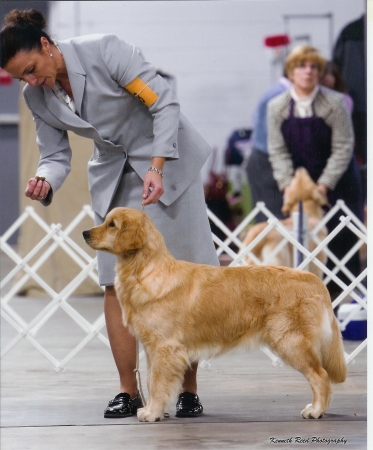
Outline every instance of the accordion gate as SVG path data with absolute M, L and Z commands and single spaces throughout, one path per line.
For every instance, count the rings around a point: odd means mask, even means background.
M 78 354 L 95 337 L 109 348 L 109 342 L 102 330 L 106 325 L 103 313 L 93 322 L 89 321 L 68 302 L 79 285 L 88 277 L 98 284 L 97 266 L 96 259 L 91 257 L 83 248 L 70 238 L 70 233 L 88 216 L 94 219 L 91 207 L 86 205 L 71 223 L 63 230 L 61 225 L 47 224 L 35 211 L 32 207 L 26 207 L 24 212 L 0 239 L 2 257 L 8 257 L 15 266 L 1 281 L 0 290 L 3 294 L 1 300 L 1 317 L 16 331 L 16 336 L 8 342 L 2 344 L 1 358 L 11 351 L 21 339 L 25 339 L 37 350 L 52 363 L 56 371 L 64 369 L 68 362 Z M 282 241 L 274 250 L 274 254 L 290 242 L 296 252 L 302 255 L 302 261 L 297 265 L 297 269 L 306 269 L 311 261 L 319 267 L 325 275 L 324 282 L 332 280 L 341 287 L 342 292 L 333 302 L 333 308 L 337 307 L 346 297 L 350 298 L 363 308 L 367 310 L 367 291 L 364 281 L 367 276 L 367 267 L 356 278 L 345 266 L 346 261 L 363 246 L 367 244 L 367 231 L 364 225 L 340 200 L 328 213 L 316 228 L 309 232 L 303 229 L 304 242 L 312 239 L 316 244 L 316 248 L 311 252 L 297 240 L 294 232 L 290 233 L 271 213 L 260 201 L 245 219 L 231 232 L 211 211 L 207 210 L 209 218 L 226 236 L 224 242 L 213 234 L 218 256 L 228 258 L 230 266 L 245 265 L 244 259 L 247 255 L 258 264 L 263 264 L 250 253 L 255 246 L 274 227 L 283 237 Z M 49 321 L 53 322 L 55 314 L 60 308 L 83 330 L 84 338 L 64 358 L 59 360 L 46 349 L 37 339 L 39 330 Z M 58 293 L 38 274 L 38 269 L 45 263 L 53 252 L 59 248 L 66 252 L 80 269 L 79 273 Z M 50 299 L 29 322 L 22 318 L 11 305 L 18 296 L 17 294 L 30 277 L 42 288 Z M 6 242 L 28 219 L 34 220 L 46 234 L 26 256 L 22 257 Z M 354 246 L 340 262 L 328 249 L 327 243 L 346 226 L 359 238 Z M 268 225 L 249 246 L 245 247 L 239 237 L 260 211 L 268 217 Z M 334 214 L 340 214 L 340 224 L 321 242 L 317 239 L 317 233 Z M 347 363 L 351 363 L 367 345 L 366 338 L 349 354 L 345 354 Z M 315 257 L 322 250 L 337 266 L 331 271 Z M 262 350 L 270 359 L 273 365 L 281 364 L 281 360 L 267 348 L 263 346 Z M 342 331 L 353 318 L 356 312 L 352 311 L 339 325 Z M 350 281 L 348 286 L 338 278 L 337 272 L 343 272 Z M 32 263 L 32 259 L 38 254 L 37 262 Z M 232 244 L 237 251 L 232 250 Z

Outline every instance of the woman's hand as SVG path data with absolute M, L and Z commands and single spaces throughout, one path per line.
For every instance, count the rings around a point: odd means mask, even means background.
M 322 184 L 317 184 L 317 188 L 321 194 L 325 196 L 326 197 L 327 197 L 328 191 L 328 187 Z
M 148 171 L 144 177 L 143 190 L 143 196 L 142 207 L 147 205 L 156 203 L 160 198 L 164 192 L 163 182 L 161 175 L 155 172 Z
M 25 192 L 25 195 L 33 200 L 42 200 L 46 198 L 51 187 L 49 183 L 40 177 L 36 176 L 35 177 L 30 179 L 27 184 Z
M 151 204 L 155 204 L 160 198 L 164 192 L 163 182 L 162 179 L 162 175 L 156 172 L 148 171 L 145 175 L 143 185 L 143 196 L 142 207 Z M 152 157 L 151 166 L 162 171 L 165 161 L 165 157 Z

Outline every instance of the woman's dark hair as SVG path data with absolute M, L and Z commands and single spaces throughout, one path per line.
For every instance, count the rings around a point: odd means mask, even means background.
M 341 73 L 338 67 L 335 62 L 329 61 L 328 61 L 325 69 L 324 76 L 327 75 L 331 75 L 334 77 L 335 81 L 334 90 L 338 91 L 339 92 L 346 93 L 346 90 L 343 78 Z
M 0 67 L 5 67 L 10 60 L 20 51 L 24 51 L 28 52 L 35 49 L 41 51 L 42 47 L 40 39 L 44 37 L 52 44 L 51 38 L 43 30 L 47 25 L 46 21 L 42 13 L 34 9 L 24 10 L 20 10 L 14 9 L 5 16 L 3 27 L 0 33 Z

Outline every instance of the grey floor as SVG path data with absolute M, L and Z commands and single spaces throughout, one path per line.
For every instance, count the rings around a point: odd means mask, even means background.
M 68 363 L 64 371 L 56 372 L 51 363 L 23 338 L 1 361 L 1 450 L 12 450 L 77 449 L 81 450 L 112 449 L 239 449 L 341 448 L 354 450 L 367 448 L 367 378 L 366 349 L 358 355 L 354 364 L 350 364 L 348 379 L 341 385 L 335 385 L 332 403 L 328 412 L 321 420 L 303 420 L 299 413 L 311 399 L 311 388 L 302 376 L 288 367 L 273 367 L 267 356 L 260 349 L 249 353 L 235 353 L 210 361 L 210 365 L 199 369 L 199 394 L 205 409 L 204 416 L 192 419 L 175 419 L 173 403 L 170 408 L 171 418 L 155 424 L 139 423 L 136 417 L 115 420 L 103 418 L 103 410 L 109 400 L 117 393 L 118 385 L 116 371 L 109 349 L 95 337 L 74 359 Z M 38 333 L 37 339 L 60 360 L 85 336 L 64 312 L 58 311 Z M 92 321 L 102 313 L 102 298 L 72 298 L 72 303 L 86 317 Z M 47 300 L 24 297 L 12 300 L 12 306 L 28 321 Z M 3 348 L 16 333 L 6 322 L 2 320 L 1 335 Z M 350 353 L 360 342 L 345 340 L 345 348 Z M 146 374 L 145 360 L 141 360 L 140 367 L 144 386 Z

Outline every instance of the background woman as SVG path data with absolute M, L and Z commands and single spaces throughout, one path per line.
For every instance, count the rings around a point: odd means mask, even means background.
M 275 179 L 281 191 L 285 191 L 297 167 L 305 167 L 322 192 L 327 195 L 331 205 L 335 204 L 337 199 L 342 199 L 351 210 L 359 219 L 363 220 L 363 202 L 360 175 L 355 157 L 353 155 L 353 146 L 354 138 L 350 114 L 347 109 L 344 95 L 320 85 L 319 81 L 324 72 L 326 61 L 316 48 L 309 46 L 300 46 L 293 49 L 286 60 L 285 69 L 288 77 L 292 83 L 292 89 L 270 101 L 268 108 L 268 148 Z M 349 229 L 343 229 L 328 245 L 329 249 L 341 260 L 358 239 Z M 356 276 L 360 274 L 360 265 L 359 254 L 355 253 L 346 264 L 347 268 Z M 333 296 L 337 295 L 342 289 L 333 282 L 329 282 L 328 288 Z M 340 223 L 337 214 L 327 224 L 329 232 Z M 340 271 L 337 276 L 349 285 L 349 280 Z M 329 259 L 327 266 L 331 269 L 335 266 Z

